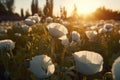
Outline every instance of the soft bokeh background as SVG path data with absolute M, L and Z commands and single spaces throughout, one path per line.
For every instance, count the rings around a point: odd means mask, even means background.
M 115 10 L 120 10 L 120 4 L 119 6 L 120 0 L 54 0 L 54 14 L 56 15 L 61 13 L 59 13 L 60 9 L 60 6 L 65 6 L 68 12 L 68 15 L 70 15 L 73 9 L 75 3 L 78 8 L 78 12 L 81 14 L 87 14 L 87 13 L 95 11 L 96 9 L 102 6 L 106 6 L 104 7 L 109 8 Z M 15 11 L 19 13 L 20 13 L 20 9 L 23 8 L 26 10 L 30 10 L 28 11 L 31 12 L 30 9 L 30 7 L 32 0 L 25 0 L 23 1 L 19 0 L 15 0 Z M 43 8 L 45 4 L 46 1 L 44 0 L 38 0 L 39 2 L 39 7 Z

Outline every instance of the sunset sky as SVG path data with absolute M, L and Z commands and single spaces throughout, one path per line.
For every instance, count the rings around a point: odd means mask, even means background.
M 96 8 L 103 6 L 106 6 L 104 7 L 109 8 L 115 10 L 120 10 L 120 0 L 54 0 L 54 15 L 59 15 L 60 7 L 61 5 L 61 7 L 65 6 L 69 16 L 73 10 L 74 6 L 74 4 L 76 5 L 78 9 L 78 13 L 81 14 L 87 14 L 96 10 Z M 30 13 L 31 11 L 31 4 L 32 0 L 15 0 L 15 12 L 16 12 L 20 13 L 20 9 L 23 8 L 24 8 L 24 11 L 29 10 Z M 39 7 L 43 8 L 44 4 L 45 6 L 46 0 L 38 0 L 39 2 Z

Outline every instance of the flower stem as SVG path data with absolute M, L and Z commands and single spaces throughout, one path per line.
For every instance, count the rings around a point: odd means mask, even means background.
M 83 80 L 87 80 L 87 78 L 84 74 L 83 76 Z
M 64 63 L 64 59 L 66 51 L 66 47 L 67 48 L 65 45 L 63 52 L 61 54 L 61 62 L 62 66 Z
M 16 66 L 16 63 L 12 50 L 10 50 L 10 54 L 12 59 L 13 59 L 13 61 L 15 64 Z
M 55 41 L 53 37 L 51 40 L 51 55 L 50 53 L 51 58 L 53 58 L 55 51 Z

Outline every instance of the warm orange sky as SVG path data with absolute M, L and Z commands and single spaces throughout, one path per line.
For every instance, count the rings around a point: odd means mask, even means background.
M 73 10 L 74 5 L 75 3 L 78 8 L 78 13 L 83 14 L 87 14 L 96 10 L 96 8 L 103 6 L 106 6 L 104 7 L 109 8 L 115 10 L 120 10 L 120 0 L 54 0 L 54 15 L 59 15 L 59 10 L 60 6 L 65 6 L 67 11 L 68 11 L 68 15 L 70 15 Z M 20 13 L 20 8 L 24 8 L 24 10 L 29 10 L 30 13 L 31 11 L 30 12 L 31 9 L 30 8 L 32 0 L 15 0 L 15 8 L 16 6 L 15 11 L 16 12 Z M 39 2 L 39 7 L 43 8 L 43 7 L 45 4 L 46 0 L 38 0 Z

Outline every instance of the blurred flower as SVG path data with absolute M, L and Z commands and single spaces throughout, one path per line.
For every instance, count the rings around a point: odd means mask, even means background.
M 77 31 L 72 31 L 72 42 L 70 44 L 71 47 L 76 44 L 80 44 L 79 45 L 81 44 L 80 35 Z
M 76 65 L 77 68 L 80 73 L 87 75 L 91 75 L 101 71 L 103 66 L 103 59 L 101 55 L 97 53 L 89 51 L 78 51 L 80 52 L 75 52 L 73 55 Z
M 96 30 L 97 28 L 97 26 L 91 26 L 90 29 L 92 30 Z
M 37 22 L 35 20 L 29 19 L 25 19 L 24 22 L 26 25 L 31 26 L 35 24 Z
M 96 39 L 97 33 L 96 31 L 89 31 L 91 30 L 85 32 L 85 33 L 87 37 L 90 41 L 94 41 L 95 37 Z
M 39 22 L 40 22 L 41 19 L 37 13 L 32 16 L 32 20 L 36 20 L 34 21 L 38 23 Z
M 13 40 L 5 39 L 7 40 L 0 40 L 0 49 L 1 53 L 3 51 L 6 51 L 4 52 L 12 50 L 15 48 L 15 42 L 11 41 Z
M 20 23 L 16 23 L 12 28 L 13 30 L 17 30 L 21 29 L 21 24 Z
M 105 29 L 109 32 L 113 30 L 113 24 L 106 23 L 104 26 Z
M 21 27 L 23 31 L 23 32 L 27 33 L 33 30 L 32 29 L 32 28 L 26 25 L 21 25 Z
M 53 18 L 49 17 L 47 17 L 46 20 L 47 23 L 49 23 L 53 22 Z
M 67 21 L 62 21 L 62 24 L 67 27 L 68 26 L 71 24 Z
M 62 41 L 61 40 L 62 45 L 67 46 L 69 43 L 69 38 L 68 40 L 67 36 L 63 36 Z
M 119 29 L 118 34 L 120 34 L 120 30 Z
M 57 38 L 61 40 L 65 38 L 62 36 L 66 36 L 67 33 L 68 35 L 68 31 L 66 27 L 58 23 L 50 23 L 47 27 L 47 28 L 49 32 L 52 36 Z
M 21 33 L 15 33 L 14 35 L 17 37 L 21 37 Z
M 32 73 L 33 72 L 34 75 L 39 78 L 46 78 L 53 74 L 55 70 L 55 67 L 51 60 L 51 58 L 46 55 L 41 55 L 33 57 L 31 61 L 30 60 L 30 65 L 29 69 Z
M 7 33 L 7 30 L 5 29 L 0 29 L 0 33 L 5 34 Z
M 32 28 L 27 25 L 18 23 L 16 24 L 11 28 L 13 29 L 8 29 L 8 33 L 9 33 L 13 32 L 15 36 L 15 33 L 19 33 L 23 34 L 28 33 L 33 30 L 32 29 Z
M 107 29 L 103 28 L 100 28 L 98 31 L 98 33 L 103 34 L 107 32 Z
M 79 42 L 80 40 L 80 34 L 76 31 L 72 31 L 72 41 Z
M 114 62 L 112 66 L 112 72 L 114 80 L 120 80 L 120 57 L 118 57 Z
M 63 20 L 62 19 L 58 17 L 56 20 L 57 23 L 62 23 Z

